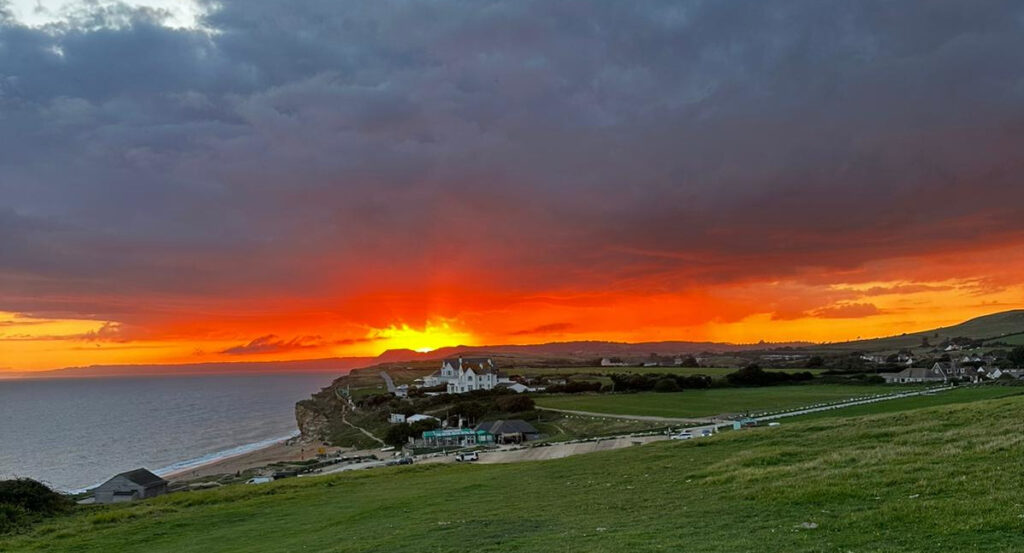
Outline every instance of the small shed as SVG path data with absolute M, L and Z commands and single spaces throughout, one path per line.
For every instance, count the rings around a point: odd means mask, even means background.
M 167 493 L 168 487 L 168 482 L 144 468 L 121 473 L 116 475 L 93 490 L 95 502 L 100 504 L 123 502 L 154 497 Z
M 733 421 L 733 429 L 738 430 L 742 428 L 745 428 L 757 426 L 757 420 L 749 417 L 745 417 L 737 421 Z

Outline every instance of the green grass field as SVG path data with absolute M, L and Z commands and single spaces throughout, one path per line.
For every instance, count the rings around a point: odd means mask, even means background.
M 724 378 L 728 373 L 736 372 L 738 368 L 716 367 L 701 368 L 679 367 L 558 367 L 548 368 L 522 367 L 509 369 L 505 372 L 511 375 L 517 375 L 530 377 L 547 376 L 625 374 L 669 374 L 689 376 L 694 375 L 705 375 L 714 378 Z M 767 368 L 767 372 L 802 372 L 807 371 L 818 375 L 822 369 L 777 369 Z
M 986 343 L 987 345 L 999 342 L 1008 344 L 1012 346 L 1017 346 L 1024 345 L 1024 334 L 1016 334 L 998 338 Z
M 685 418 L 709 416 L 726 413 L 739 413 L 792 408 L 823 402 L 837 401 L 848 398 L 887 393 L 897 391 L 902 388 L 886 386 L 828 385 L 800 385 L 756 388 L 718 388 L 706 390 L 689 390 L 677 393 L 591 394 L 548 396 L 536 396 L 535 401 L 540 407 L 622 415 L 673 417 Z
M 1024 505 L 1020 498 L 1024 474 L 1018 470 L 1024 447 L 1020 425 L 1024 396 L 867 417 L 826 419 L 723 434 L 699 441 L 668 442 L 550 461 L 502 465 L 418 465 L 199 492 L 181 493 L 138 504 L 77 509 L 75 514 L 38 525 L 26 535 L 0 538 L 0 552 L 161 553 L 377 552 L 612 552 L 685 551 L 829 552 L 1018 551 L 1024 534 Z

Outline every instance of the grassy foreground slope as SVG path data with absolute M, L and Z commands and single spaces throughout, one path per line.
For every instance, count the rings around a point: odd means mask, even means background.
M 1024 397 L 1016 397 L 851 419 L 830 419 L 724 434 L 704 440 L 658 443 L 629 449 L 551 461 L 508 465 L 423 465 L 174 495 L 142 504 L 79 510 L 78 514 L 39 526 L 30 534 L 0 541 L 2 551 L 149 552 L 213 552 L 370 551 L 407 552 L 452 551 L 608 552 L 631 551 L 773 552 L 848 551 L 1018 551 L 1024 530 L 1024 474 L 1018 469 L 1024 454 L 1024 435 L 1021 431 Z

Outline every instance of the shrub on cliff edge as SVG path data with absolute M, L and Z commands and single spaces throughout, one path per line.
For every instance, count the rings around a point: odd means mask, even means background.
M 72 501 L 64 495 L 54 491 L 42 483 L 29 479 L 14 479 L 12 480 L 0 480 L 0 534 L 10 533 L 28 526 L 42 519 L 68 511 L 73 505 Z

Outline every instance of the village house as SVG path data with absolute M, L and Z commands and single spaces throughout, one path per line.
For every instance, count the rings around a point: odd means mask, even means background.
M 116 475 L 93 490 L 94 502 L 102 504 L 124 502 L 155 497 L 167 493 L 168 489 L 168 482 L 144 468 L 141 468 Z
M 440 424 L 440 419 L 436 417 L 430 415 L 422 414 L 415 414 L 408 417 L 405 422 L 409 424 L 414 424 L 421 421 L 426 420 L 433 420 Z
M 606 367 L 623 367 L 628 366 L 628 363 L 617 357 L 613 357 L 609 358 L 602 358 L 599 366 Z
M 506 388 L 517 393 L 533 392 L 543 390 L 543 387 L 531 387 L 526 385 L 519 382 L 514 382 L 512 383 L 500 383 L 499 386 Z
M 900 352 L 896 358 L 896 363 L 901 364 L 908 367 L 912 365 L 916 360 L 914 356 L 910 353 L 904 352 Z
M 460 357 L 443 360 L 441 369 L 424 379 L 424 386 L 431 387 L 445 385 L 447 393 L 454 394 L 463 393 L 476 390 L 489 390 L 501 383 L 511 383 L 512 381 L 500 374 L 490 358 L 464 358 Z
M 944 382 L 948 381 L 949 377 L 941 365 L 947 365 L 949 364 L 937 363 L 932 368 L 918 367 L 909 367 L 897 373 L 881 373 L 879 376 L 883 377 L 887 383 L 912 383 L 935 382 Z
M 413 424 L 420 421 L 427 420 L 433 420 L 440 423 L 440 420 L 436 417 L 430 415 L 420 414 L 415 414 L 407 416 L 401 413 L 391 413 L 389 416 L 389 422 L 392 424 L 403 424 L 401 423 Z

